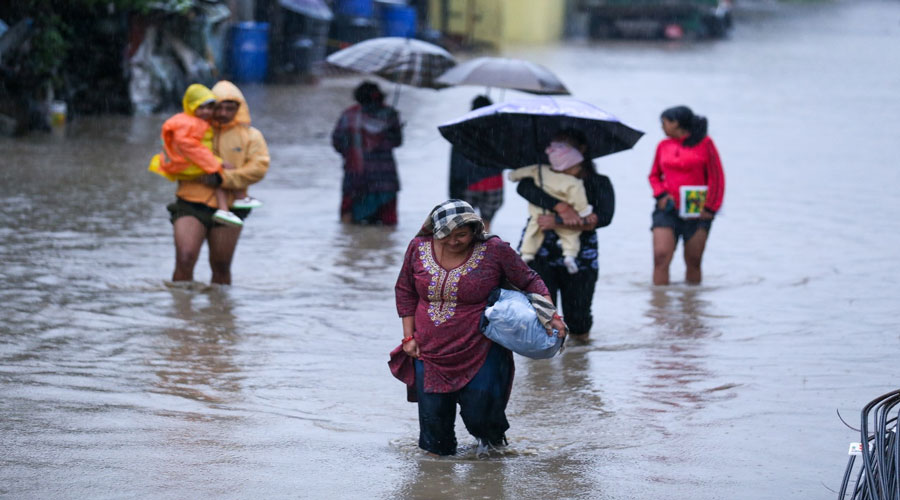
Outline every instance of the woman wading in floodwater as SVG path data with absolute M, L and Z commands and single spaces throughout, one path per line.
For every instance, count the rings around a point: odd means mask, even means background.
M 449 200 L 434 208 L 420 231 L 408 247 L 395 288 L 397 309 L 402 320 L 403 336 L 401 345 L 391 353 L 389 365 L 395 377 L 407 384 L 411 401 L 417 401 L 420 427 L 419 447 L 434 455 L 453 455 L 458 451 L 454 429 L 457 403 L 467 430 L 478 440 L 482 450 L 506 444 L 505 432 L 510 427 L 504 413 L 512 385 L 513 361 L 511 352 L 490 340 L 480 332 L 479 323 L 490 293 L 506 280 L 527 293 L 536 293 L 550 300 L 547 288 L 537 274 L 525 264 L 513 249 L 499 238 L 485 234 L 483 222 L 468 203 L 460 200 Z M 565 337 L 566 327 L 559 315 L 554 315 L 551 325 Z
M 668 137 L 659 143 L 649 179 L 656 202 L 652 218 L 653 250 L 654 262 L 653 285 L 669 285 L 669 269 L 679 237 L 684 238 L 685 281 L 689 284 L 698 284 L 702 281 L 701 263 L 712 222 L 723 201 L 725 186 L 725 178 L 718 152 L 712 140 L 707 134 L 707 118 L 695 114 L 687 106 L 678 106 L 665 110 L 661 115 L 662 129 Z M 681 186 L 707 186 L 706 199 L 699 217 L 690 219 L 680 218 L 678 208 L 681 201 L 680 190 Z

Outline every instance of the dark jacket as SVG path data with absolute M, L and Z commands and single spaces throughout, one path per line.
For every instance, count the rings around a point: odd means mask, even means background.
M 598 218 L 597 228 L 608 226 L 612 221 L 615 210 L 615 197 L 613 187 L 608 177 L 594 173 L 588 173 L 583 180 L 588 200 L 593 207 L 593 212 Z M 524 179 L 518 183 L 517 193 L 528 201 L 553 213 L 553 208 L 561 201 L 547 194 L 536 185 L 533 179 Z M 597 260 L 598 256 L 597 238 L 595 230 L 581 232 L 580 238 L 581 249 L 576 259 L 580 268 L 596 270 L 598 266 Z M 562 252 L 557 242 L 558 238 L 554 231 L 546 231 L 544 241 L 541 248 L 536 255 L 536 259 L 546 259 L 551 266 L 564 266 Z
M 488 178 L 502 174 L 502 168 L 492 168 L 479 165 L 470 160 L 461 153 L 458 148 L 454 147 L 451 149 L 450 168 L 450 198 L 462 199 L 464 191 L 471 185 Z

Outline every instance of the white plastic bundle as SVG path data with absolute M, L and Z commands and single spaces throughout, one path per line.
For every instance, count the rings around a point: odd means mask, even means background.
M 534 359 L 544 359 L 553 357 L 560 349 L 564 340 L 555 335 L 548 335 L 547 330 L 541 324 L 533 306 L 524 293 L 512 290 L 501 289 L 499 298 L 494 304 L 486 308 L 484 315 L 488 322 L 487 326 L 483 329 L 486 336 L 495 342 L 521 355 Z

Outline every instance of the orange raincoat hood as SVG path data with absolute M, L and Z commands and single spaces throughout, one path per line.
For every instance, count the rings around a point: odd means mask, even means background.
M 163 153 L 154 156 L 151 160 L 148 170 L 164 177 L 171 181 L 182 180 L 192 180 L 204 174 L 219 172 L 222 168 L 221 159 L 212 153 L 212 130 L 208 122 L 195 116 L 196 109 L 202 105 L 215 101 L 216 97 L 210 89 L 200 84 L 191 84 L 186 90 L 182 102 L 184 111 L 169 118 L 162 126 L 161 135 L 163 146 Z

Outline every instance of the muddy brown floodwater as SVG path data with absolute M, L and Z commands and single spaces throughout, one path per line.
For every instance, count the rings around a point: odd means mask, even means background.
M 517 374 L 510 406 L 510 449 L 506 455 L 477 460 L 462 425 L 457 428 L 465 447 L 457 458 L 431 459 L 418 452 L 416 411 L 386 368 L 387 354 L 402 337 L 392 294 L 403 251 L 430 208 L 446 196 L 449 147 L 435 126 L 464 112 L 479 89 L 403 90 L 399 107 L 407 123 L 405 145 L 396 152 L 401 169 L 400 224 L 394 231 L 337 224 L 340 161 L 329 145 L 330 128 L 359 79 L 342 76 L 314 86 L 244 86 L 256 124 L 269 140 L 273 161 L 269 176 L 251 191 L 267 204 L 249 218 L 236 255 L 233 287 L 166 287 L 174 262 L 166 205 L 174 187 L 145 172 L 164 116 L 86 118 L 72 122 L 64 137 L 36 134 L 19 140 L 2 139 L 0 247 L 0 497 L 20 499 L 73 498 L 322 498 L 821 499 L 835 496 L 855 433 L 839 422 L 836 409 L 852 424 L 867 401 L 898 386 L 900 204 L 897 147 L 900 142 L 900 2 L 863 0 L 787 5 L 752 4 L 727 40 L 697 43 L 619 41 L 511 48 L 505 53 L 551 67 L 577 96 L 648 132 L 634 149 L 597 161 L 618 192 L 614 224 L 599 231 L 601 256 L 591 339 L 546 362 L 517 358 Z M 724 209 L 711 231 L 701 287 L 685 287 L 679 252 L 672 287 L 651 287 L 649 167 L 659 139 L 658 113 L 680 103 L 707 115 L 729 179 Z M 527 204 L 507 185 L 507 200 L 493 226 L 501 237 L 516 244 L 525 221 Z M 195 277 L 209 282 L 204 252 Z

